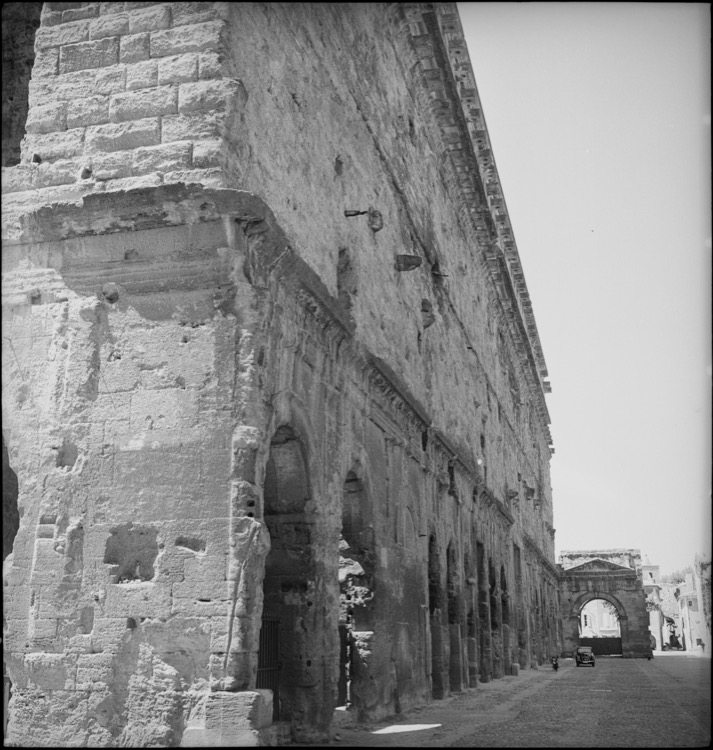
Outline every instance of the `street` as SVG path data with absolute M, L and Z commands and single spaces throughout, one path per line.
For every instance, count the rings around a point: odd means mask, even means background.
M 575 667 L 572 659 L 562 659 L 557 674 L 549 667 L 522 671 L 518 677 L 506 677 L 412 711 L 405 715 L 369 728 L 337 726 L 334 746 L 351 747 L 706 747 L 710 744 L 711 704 L 711 658 L 677 653 L 657 653 L 653 660 L 598 657 L 595 667 Z

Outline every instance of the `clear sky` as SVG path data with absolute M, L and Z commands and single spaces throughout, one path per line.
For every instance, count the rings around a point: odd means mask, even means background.
M 711 278 L 710 11 L 708 3 L 477 3 L 457 3 L 476 81 L 553 388 L 547 397 L 555 452 L 551 462 L 556 552 L 576 549 L 637 548 L 665 573 L 693 563 L 695 553 L 711 551 Z

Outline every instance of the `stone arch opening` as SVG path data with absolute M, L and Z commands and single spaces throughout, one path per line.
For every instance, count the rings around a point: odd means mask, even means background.
M 493 674 L 496 678 L 502 676 L 503 653 L 501 610 L 500 604 L 499 585 L 499 580 L 496 568 L 491 558 L 488 558 L 488 589 L 489 605 L 490 625 L 492 648 L 492 660 Z
M 314 521 L 308 508 L 311 490 L 304 445 L 291 426 L 283 426 L 277 430 L 271 442 L 264 484 L 264 521 L 270 534 L 271 548 L 266 560 L 263 587 L 263 618 L 258 659 L 257 687 L 271 688 L 274 693 L 273 720 L 291 721 L 293 728 L 303 725 L 309 726 L 309 689 L 313 682 L 313 652 L 315 645 L 315 566 L 312 543 Z
M 511 662 L 511 641 L 510 634 L 511 632 L 510 599 L 504 565 L 500 567 L 500 597 L 503 649 L 503 667 L 506 673 L 509 671 Z
M 467 590 L 469 593 L 466 599 L 466 641 L 468 682 L 470 686 L 475 686 L 477 679 L 478 668 L 477 659 L 477 627 L 476 623 L 477 615 L 475 603 L 473 594 L 474 592 L 473 586 L 476 582 L 476 572 L 473 565 L 471 553 L 467 551 L 464 556 L 464 570 L 469 586 Z
M 363 482 L 355 470 L 351 470 L 346 477 L 342 494 L 342 525 L 339 542 L 339 634 L 340 650 L 337 706 L 353 707 L 359 717 L 364 717 L 366 710 L 366 701 L 369 691 L 369 643 L 374 630 L 374 613 L 372 603 L 374 595 L 375 548 L 373 526 L 370 522 L 367 492 Z
M 443 592 L 441 577 L 441 566 L 438 545 L 435 535 L 431 534 L 429 538 L 428 553 L 428 585 L 431 643 L 431 690 L 433 698 L 440 699 L 444 697 L 446 689 L 445 680 L 443 642 L 442 614 L 444 609 Z
M 492 645 L 489 606 L 488 579 L 485 560 L 484 545 L 478 542 L 476 546 L 477 571 L 478 575 L 478 613 L 479 627 L 480 678 L 481 682 L 489 682 L 492 678 Z
M 455 546 L 452 541 L 447 547 L 446 561 L 447 569 L 446 573 L 447 593 L 449 652 L 449 684 L 451 692 L 463 689 L 463 681 L 462 626 L 461 598 L 460 589 L 460 579 Z
M 580 605 L 578 615 L 578 625 L 579 645 L 592 647 L 595 655 L 608 656 L 618 656 L 622 654 L 622 636 L 620 620 L 621 613 L 613 597 L 605 597 L 598 594 L 585 599 Z

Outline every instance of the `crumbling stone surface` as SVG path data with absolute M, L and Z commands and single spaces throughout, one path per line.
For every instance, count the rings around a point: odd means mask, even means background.
M 13 684 L 8 733 L 15 744 L 135 746 L 274 744 L 284 725 L 302 743 L 328 740 L 334 707 L 346 704 L 359 720 L 370 721 L 544 661 L 559 641 L 544 361 L 500 192 L 454 5 L 170 3 L 44 3 L 21 163 L 3 172 L 3 433 L 18 484 L 19 527 L 5 571 L 7 669 Z

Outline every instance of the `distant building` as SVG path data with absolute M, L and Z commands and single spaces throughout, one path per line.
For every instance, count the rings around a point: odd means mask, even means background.
M 710 572 L 711 564 L 709 559 L 697 556 L 692 573 L 687 573 L 685 582 L 679 585 L 677 598 L 680 623 L 682 645 L 686 651 L 711 653 L 710 600 Z
M 658 582 L 659 574 L 659 566 L 650 564 L 647 557 L 642 568 L 643 583 L 646 599 L 647 609 L 649 613 L 649 630 L 656 643 L 652 642 L 652 648 L 658 650 L 662 650 L 663 646 L 666 641 L 664 633 L 664 626 L 665 622 L 662 610 L 661 587 Z

